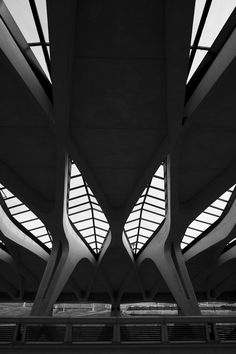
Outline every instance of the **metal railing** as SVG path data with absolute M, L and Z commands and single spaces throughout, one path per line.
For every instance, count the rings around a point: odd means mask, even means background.
M 68 345 L 91 344 L 105 344 L 109 345 L 120 344 L 135 345 L 139 344 L 164 345 L 186 344 L 203 345 L 222 344 L 224 345 L 236 343 L 236 317 L 225 317 L 221 316 L 207 317 L 183 317 L 170 316 L 166 317 L 140 317 L 130 318 L 124 317 L 88 318 L 54 318 L 48 317 L 0 318 L 0 347 L 13 344 L 22 345 L 39 344 L 43 345 L 64 344 Z

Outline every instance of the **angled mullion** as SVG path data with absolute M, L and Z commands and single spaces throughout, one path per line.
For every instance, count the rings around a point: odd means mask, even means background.
M 153 207 L 161 209 L 165 211 L 165 208 L 161 206 L 157 206 L 149 202 L 145 202 L 146 205 L 149 205 Z M 160 201 L 164 201 L 166 200 L 162 200 Z
M 50 77 L 51 75 L 51 65 L 49 56 L 48 52 L 47 47 L 44 43 L 46 42 L 45 39 L 41 24 L 40 18 L 39 17 L 37 8 L 35 2 L 35 0 L 29 0 L 29 2 L 33 16 L 36 27 L 40 41 L 41 43 L 42 41 L 42 48 L 45 60 Z
M 97 221 L 104 223 L 107 225 L 108 224 L 107 221 L 101 220 L 103 219 L 99 219 L 95 217 L 94 216 L 94 220 Z
M 144 208 L 143 211 L 154 214 L 155 215 L 157 215 L 163 217 L 166 216 L 157 212 L 151 211 L 147 209 Z
M 143 221 L 145 221 L 155 224 L 159 224 L 159 222 L 154 221 L 146 219 L 147 218 L 142 218 Z
M 205 4 L 201 17 L 196 34 L 192 45 L 195 47 L 197 47 L 201 37 L 205 24 L 210 8 L 212 1 L 213 0 L 206 0 Z M 188 75 L 190 71 L 193 63 L 194 57 L 195 59 L 196 50 L 197 49 L 193 48 L 190 55 L 189 60 L 189 62 Z
M 221 197 L 220 197 L 217 199 L 224 202 L 228 202 L 230 198 L 229 196 L 229 199 L 224 199 Z M 223 208 L 223 210 L 224 210 L 224 209 Z
M 32 211 L 31 210 L 27 208 L 28 209 L 20 212 L 12 213 L 10 214 L 13 216 L 15 216 L 20 215 L 24 213 L 31 212 L 32 214 Z
M 203 223 L 210 226 L 211 225 L 213 224 L 205 221 L 200 220 L 197 218 L 193 221 L 196 221 L 202 223 Z M 199 216 L 200 216 L 200 215 L 199 214 Z
M 188 226 L 188 228 L 198 232 L 202 233 L 203 231 L 199 229 L 197 229 L 191 226 L 192 227 Z
M 159 176 L 155 176 L 154 174 L 153 178 L 164 180 L 165 180 L 165 177 Z
M 70 216 L 76 215 L 81 213 L 86 212 L 92 210 L 89 208 L 86 209 L 81 211 L 72 212 L 74 213 L 69 213 Z
M 140 229 L 141 229 L 152 232 L 153 234 L 154 230 L 152 230 L 146 227 L 141 226 Z M 140 235 L 140 232 L 139 233 Z
M 155 197 L 149 194 L 148 197 L 158 200 L 163 201 L 161 202 L 165 202 L 165 197 L 164 199 L 157 197 Z M 155 207 L 157 207 L 156 205 Z
M 69 206 L 68 208 L 69 210 L 74 208 L 82 206 L 86 204 L 89 204 L 89 201 L 87 201 L 80 204 L 77 204 L 73 206 Z M 72 199 L 69 199 L 70 202 Z M 72 198 L 75 199 L 77 198 Z
M 189 235 L 185 233 L 184 236 L 186 236 L 190 238 L 195 239 L 197 236 L 196 237 Z
M 152 188 L 156 190 L 160 191 L 164 193 L 164 190 L 158 187 L 152 186 L 151 184 L 150 188 Z
M 210 212 L 204 210 L 204 212 L 202 212 L 212 216 L 219 217 L 219 215 L 218 214 L 214 214 Z M 221 209 L 220 211 L 222 211 Z
M 84 238 L 86 238 L 84 239 L 91 237 L 92 235 L 95 239 L 94 233 L 90 234 L 82 237 Z M 88 242 L 88 241 L 87 240 L 87 242 Z
M 126 225 L 132 222 L 138 221 L 140 218 L 135 218 L 137 219 L 133 219 L 126 222 Z
M 143 203 L 141 206 L 141 208 L 140 213 L 138 226 L 137 231 L 138 231 L 137 234 L 136 244 L 135 251 L 136 254 L 137 250 L 137 244 L 139 240 L 140 229 L 141 227 L 142 214 L 145 202 L 148 195 L 148 193 L 150 186 L 151 182 L 151 180 L 149 184 L 146 188 L 146 192 L 144 196 Z
M 68 190 L 70 191 L 77 190 L 75 189 L 80 189 L 86 187 L 84 185 L 80 185 L 78 186 L 72 187 Z
M 72 176 L 70 176 L 70 179 L 73 179 L 78 177 L 82 177 L 82 175 L 80 173 Z
M 132 231 L 139 228 L 138 227 L 137 225 L 136 227 L 134 227 L 130 229 L 127 229 L 126 227 L 126 232 L 128 232 Z
M 37 217 L 30 219 L 20 222 L 22 224 L 33 221 L 38 220 L 39 220 L 38 217 Z
M 96 229 L 106 232 L 108 232 L 108 230 L 106 229 L 104 229 L 98 226 L 96 226 Z
M 96 249 L 98 249 L 97 245 L 96 232 L 94 217 L 94 213 L 92 204 L 89 192 L 87 183 L 84 180 L 82 176 L 83 181 L 85 185 L 86 192 L 87 192 L 90 205 L 91 209 L 92 217 L 92 221 L 93 227 L 95 238 L 95 243 Z

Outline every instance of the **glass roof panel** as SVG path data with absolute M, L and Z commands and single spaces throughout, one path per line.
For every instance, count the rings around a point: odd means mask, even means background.
M 203 11 L 206 1 L 207 0 L 196 0 L 195 3 L 194 13 L 194 17 L 192 31 L 191 40 L 191 44 L 192 44 L 196 35 L 196 34 L 199 24 Z
M 144 190 L 141 197 L 138 200 L 127 220 L 124 229 L 132 250 L 136 255 L 163 221 L 165 217 L 165 183 L 164 168 L 163 163 L 157 170 L 149 184 Z
M 38 61 L 48 78 L 50 81 L 50 77 L 46 63 L 42 48 L 42 46 L 38 45 L 40 46 L 32 46 L 31 49 L 33 52 Z
M 98 254 L 101 250 L 101 249 L 109 230 L 109 225 L 107 220 L 104 214 L 99 206 L 97 201 L 88 185 L 82 176 L 76 165 L 72 161 L 70 168 L 70 179 L 68 195 L 68 215 L 70 220 L 74 225 L 79 232 L 85 242 L 89 244 L 93 251 Z
M 188 76 L 187 82 L 189 81 L 200 64 L 206 55 L 207 53 L 207 51 L 201 50 L 197 50 L 195 55 L 194 58 L 191 68 L 191 69 Z
M 195 5 L 193 24 L 192 28 L 191 45 L 195 45 L 197 50 L 196 50 L 195 54 L 190 52 L 190 57 L 194 55 L 187 81 L 188 82 L 200 64 L 225 24 L 232 13 L 236 6 L 236 0 L 229 0 L 225 1 L 221 0 L 212 0 L 210 7 L 206 4 L 206 0 L 196 0 Z M 202 31 L 200 34 L 198 43 L 196 43 L 195 39 L 199 26 L 200 22 L 203 17 L 203 11 L 205 6 L 209 8 Z
M 4 2 L 24 37 L 26 41 L 31 47 L 31 49 L 49 80 L 50 80 L 49 69 L 48 65 L 46 63 L 46 56 L 49 60 L 49 49 L 48 47 L 49 43 L 48 26 L 47 15 L 46 0 L 35 0 L 30 4 L 29 0 L 4 0 Z M 33 12 L 31 6 L 33 2 L 35 11 Z M 36 20 L 38 15 L 39 21 Z M 41 27 L 41 35 L 39 29 Z M 44 47 L 44 53 L 42 48 Z
M 188 227 L 185 232 L 185 234 L 182 240 L 181 244 L 181 248 L 183 249 L 195 239 L 202 234 L 203 231 L 205 231 L 212 225 L 217 221 L 222 214 L 234 190 L 235 186 L 234 184 L 229 190 L 224 193 L 215 201 L 200 214 Z M 222 199 L 226 200 L 224 201 L 220 200 Z
M 50 234 L 40 219 L 25 205 L 17 198 L 13 196 L 11 192 L 0 183 L 0 191 L 6 205 L 9 211 L 13 218 L 32 234 L 32 238 L 35 237 L 39 240 L 50 249 L 52 248 L 52 239 Z M 40 238 L 41 234 L 45 234 L 44 238 Z
M 49 40 L 48 26 L 47 11 L 46 0 L 35 0 L 35 1 L 37 8 L 39 16 L 41 23 L 42 28 L 46 42 L 50 41 Z
M 218 0 L 213 0 L 209 11 L 203 31 L 198 45 L 210 47 L 211 46 L 221 30 L 236 6 L 236 0 L 224 0 L 226 1 Z
M 38 32 L 37 31 L 30 5 L 28 0 L 3 0 L 22 33 L 25 38 L 27 42 L 38 42 L 39 40 Z

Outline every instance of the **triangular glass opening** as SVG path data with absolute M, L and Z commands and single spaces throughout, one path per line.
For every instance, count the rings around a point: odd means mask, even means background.
M 48 24 L 47 17 L 47 13 L 46 0 L 4 0 L 4 2 L 16 23 L 30 47 L 49 80 L 50 80 L 50 57 L 48 49 L 49 45 Z
M 13 219 L 14 219 L 25 229 L 31 234 L 33 239 L 37 239 L 41 244 L 47 247 L 47 249 L 52 249 L 52 239 L 50 233 L 40 219 L 24 204 L 16 197 L 5 187 L 0 183 L 0 191 L 3 199 L 9 212 Z
M 215 201 L 208 207 L 190 224 L 186 230 L 183 238 L 181 244 L 181 248 L 183 249 L 190 244 L 204 232 L 218 220 L 222 214 L 226 207 L 236 185 L 233 185 L 230 189 L 223 194 Z
M 165 169 L 163 163 L 158 169 L 151 180 L 149 184 L 145 189 L 135 205 L 133 209 L 126 222 L 124 230 L 132 250 L 134 254 L 138 253 L 164 220 L 166 213 L 166 204 L 165 181 Z
M 73 161 L 72 162 L 70 168 L 69 196 L 68 199 L 68 215 L 71 222 L 78 231 L 82 238 L 90 247 L 97 255 L 100 252 L 104 242 L 109 230 L 109 225 L 107 220 L 98 202 L 81 173 Z

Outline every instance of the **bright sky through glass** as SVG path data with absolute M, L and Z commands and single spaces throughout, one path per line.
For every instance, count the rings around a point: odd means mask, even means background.
M 127 220 L 125 226 L 125 231 L 133 252 L 136 254 L 138 253 L 147 241 L 153 234 L 164 219 L 166 211 L 165 192 L 165 186 L 164 167 L 165 166 L 161 165 L 156 172 L 153 177 L 149 185 L 147 186 L 138 200 Z
M 182 240 L 181 247 L 183 249 L 189 244 L 196 238 L 209 228 L 209 227 L 217 221 L 222 214 L 230 198 L 235 187 L 235 185 L 223 194 L 215 201 L 200 214 L 188 227 L 185 232 L 185 234 Z
M 107 220 L 102 210 L 88 185 L 85 181 L 77 167 L 73 162 L 71 165 L 70 182 L 69 189 L 68 210 L 68 214 L 71 221 L 76 228 L 82 236 L 84 240 L 88 243 L 95 253 L 99 253 L 101 249 L 109 230 L 109 225 Z
M 205 47 L 211 47 L 213 43 L 236 6 L 236 0 L 212 0 L 212 2 L 200 39 L 198 45 Z M 195 37 L 205 4 L 207 0 L 196 0 L 195 7 L 193 25 L 191 43 L 192 46 Z M 197 50 L 194 59 L 187 81 L 190 79 L 197 68 L 207 53 L 207 50 Z
M 26 229 L 35 237 L 46 246 L 50 249 L 52 248 L 52 240 L 50 235 L 48 231 L 40 219 L 25 205 L 6 188 L 0 183 L 0 191 L 8 209 L 13 218 L 18 222 Z
M 22 33 L 25 39 L 29 43 L 35 43 L 35 42 L 39 43 L 39 38 L 33 15 L 30 7 L 29 0 L 3 0 Z M 46 43 L 49 41 L 47 16 L 46 0 L 35 0 L 36 5 L 38 12 Z M 32 50 L 42 68 L 50 81 L 50 78 L 42 49 L 40 45 L 36 47 L 31 47 Z

